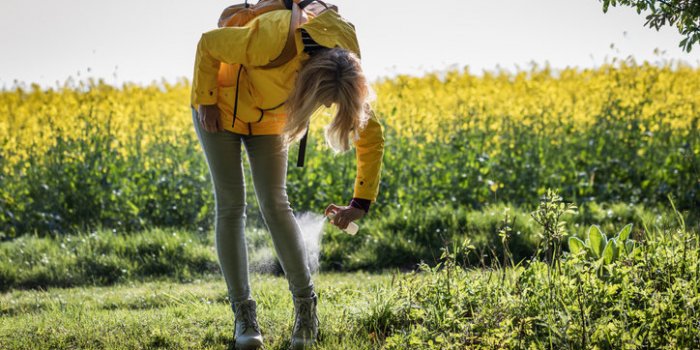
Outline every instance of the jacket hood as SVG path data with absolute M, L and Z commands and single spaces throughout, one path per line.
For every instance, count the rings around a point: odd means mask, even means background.
M 338 47 L 350 50 L 361 58 L 360 50 L 354 25 L 343 18 L 336 12 L 332 10 L 328 10 L 313 18 L 310 18 L 309 21 L 301 25 L 299 29 L 303 29 L 320 45 L 331 48 Z

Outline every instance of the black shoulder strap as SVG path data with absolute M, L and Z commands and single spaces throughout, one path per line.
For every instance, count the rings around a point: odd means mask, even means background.
M 298 4 L 301 9 L 303 9 L 314 1 L 316 0 L 304 0 L 300 2 Z
M 304 165 L 305 155 L 308 136 L 309 127 L 307 126 L 306 132 L 300 141 L 299 148 L 298 158 L 297 163 L 297 167 L 303 167 Z

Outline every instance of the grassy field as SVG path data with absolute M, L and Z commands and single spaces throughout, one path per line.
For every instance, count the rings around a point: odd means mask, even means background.
M 700 342 L 700 235 L 682 228 L 672 231 L 655 228 L 633 229 L 631 225 L 616 233 L 594 237 L 597 226 L 589 228 L 581 251 L 548 261 L 544 249 L 526 263 L 509 265 L 508 259 L 485 268 L 465 268 L 462 260 L 473 247 L 468 240 L 443 251 L 436 266 L 422 264 L 417 272 L 407 273 L 386 271 L 380 274 L 354 273 L 324 273 L 315 275 L 322 335 L 318 349 L 695 349 Z M 9 349 L 231 349 L 233 318 L 221 276 L 209 274 L 184 283 L 167 279 L 134 281 L 103 287 L 52 288 L 32 291 L 13 290 L 0 295 L 0 348 Z M 292 323 L 292 305 L 285 278 L 255 274 L 252 279 L 253 295 L 259 306 L 259 319 L 268 349 L 286 349 Z M 551 236 L 556 251 L 561 244 Z
M 167 281 L 136 282 L 106 287 L 53 288 L 43 291 L 16 291 L 0 295 L 0 348 L 9 349 L 230 349 L 233 342 L 233 316 L 226 294 L 226 287 L 221 276 L 210 276 L 187 283 Z M 378 293 L 391 287 L 392 274 L 371 275 L 364 273 L 347 274 L 323 274 L 315 276 L 315 282 L 320 296 L 319 317 L 323 327 L 323 342 L 319 349 L 369 349 L 376 346 L 376 339 L 358 325 L 358 318 L 367 313 Z M 254 296 L 258 304 L 259 321 L 268 349 L 285 349 L 288 345 L 293 319 L 293 307 L 285 278 L 255 274 L 250 278 Z
M 551 193 L 531 215 L 540 227 L 537 248 L 529 259 L 518 261 L 507 247 L 514 237 L 508 209 L 503 214 L 504 225 L 497 234 L 504 248 L 498 253 L 492 249 L 490 259 L 480 259 L 482 266 L 474 268 L 469 260 L 477 248 L 469 238 L 442 248 L 432 263 L 420 263 L 414 272 L 384 271 L 380 273 L 322 273 L 315 276 L 323 334 L 317 349 L 694 349 L 700 341 L 700 230 L 686 227 L 684 215 L 675 211 L 675 225 L 659 220 L 643 221 L 639 228 L 631 224 L 612 231 L 597 225 L 586 227 L 582 234 L 568 231 L 567 226 L 558 223 L 575 208 Z M 83 287 L 61 288 L 34 286 L 35 290 L 12 289 L 0 295 L 0 343 L 3 349 L 157 349 L 229 349 L 232 343 L 232 314 L 221 275 L 187 269 L 186 260 L 171 270 L 177 273 L 127 274 L 128 278 L 114 280 L 92 279 L 107 286 L 86 286 L 89 275 L 75 281 Z M 268 349 L 286 349 L 292 320 L 292 304 L 285 279 L 268 274 L 254 274 L 251 283 Z M 136 266 L 164 266 L 162 256 L 145 254 Z M 112 239 L 104 245 L 124 249 L 134 243 Z M 57 282 L 75 271 L 57 264 Z M 44 238 L 26 244 L 22 249 L 49 244 Z M 156 232 L 164 242 L 177 240 Z M 140 242 L 145 238 L 136 236 L 133 241 Z M 89 239 L 84 244 L 94 246 Z
M 526 260 L 536 254 L 543 239 L 540 225 L 532 218 L 530 213 L 516 207 L 500 204 L 486 207 L 482 210 L 467 210 L 433 206 L 421 209 L 382 212 L 361 220 L 359 235 L 350 236 L 328 224 L 319 227 L 313 222 L 309 231 L 304 219 L 301 224 L 307 244 L 320 247 L 313 253 L 312 261 L 317 261 L 321 271 L 381 271 L 389 269 L 415 270 L 420 262 L 437 265 L 443 248 L 469 240 L 474 248 L 463 257 L 465 267 L 488 267 L 502 259 L 507 252 L 515 262 Z M 219 272 L 213 231 L 196 232 L 179 229 L 159 228 L 132 233 L 103 229 L 86 233 L 51 236 L 25 235 L 0 244 L 0 292 L 12 289 L 45 289 L 51 287 L 73 287 L 91 285 L 106 285 L 150 278 L 167 277 L 177 281 L 188 282 L 203 275 Z M 584 238 L 588 225 L 595 224 L 607 233 L 617 231 L 629 223 L 638 228 L 648 226 L 660 230 L 672 231 L 679 227 L 673 210 L 652 210 L 619 202 L 613 205 L 590 204 L 579 208 L 577 214 L 565 213 L 562 217 L 567 234 Z M 267 230 L 249 227 L 246 233 L 251 268 L 257 272 L 281 273 L 281 268 L 276 260 L 270 236 Z M 504 243 L 500 233 L 508 228 L 509 239 Z

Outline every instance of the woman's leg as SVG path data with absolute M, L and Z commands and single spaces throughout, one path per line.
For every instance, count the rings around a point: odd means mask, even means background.
M 227 131 L 210 133 L 202 128 L 198 120 L 197 112 L 193 109 L 193 123 L 208 164 L 214 189 L 216 204 L 215 239 L 216 248 L 222 272 L 228 287 L 228 292 L 231 304 L 249 299 L 250 295 L 247 249 L 244 229 L 246 216 L 245 187 L 241 157 L 241 136 Z
M 280 135 L 261 135 L 257 136 L 244 136 L 243 140 L 249 159 L 255 191 L 265 222 L 271 234 L 276 251 L 289 283 L 289 289 L 295 297 L 307 298 L 313 295 L 313 289 L 305 245 L 301 231 L 296 221 L 289 203 L 286 190 L 287 162 L 287 150 Z

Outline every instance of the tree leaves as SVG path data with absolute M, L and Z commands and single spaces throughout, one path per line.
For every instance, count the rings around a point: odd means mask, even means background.
M 658 30 L 662 27 L 668 25 L 677 27 L 680 34 L 686 37 L 680 41 L 679 45 L 685 52 L 690 52 L 693 46 L 700 41 L 700 2 L 689 0 L 613 0 L 603 0 L 603 12 L 607 13 L 609 6 L 626 6 L 635 8 L 638 14 L 647 11 L 651 11 L 646 17 L 645 26 Z

